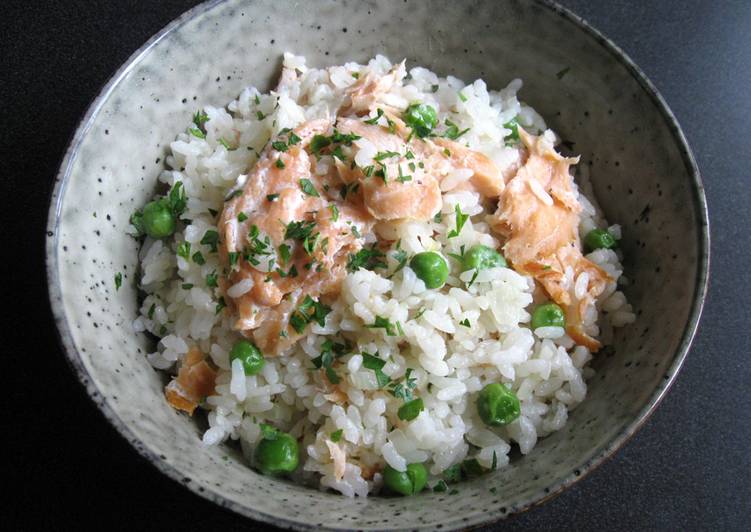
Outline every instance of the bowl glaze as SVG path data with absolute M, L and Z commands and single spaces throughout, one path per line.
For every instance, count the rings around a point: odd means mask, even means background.
M 135 448 L 166 474 L 206 498 L 259 521 L 296 529 L 326 528 L 369 529 L 463 528 L 500 519 L 540 502 L 568 486 L 615 451 L 636 431 L 667 391 L 685 357 L 698 322 L 706 288 L 709 249 L 706 205 L 698 170 L 676 120 L 650 82 L 618 48 L 570 12 L 543 1 L 444 1 L 366 2 L 323 0 L 296 2 L 231 0 L 201 4 L 169 25 L 136 52 L 106 85 L 79 125 L 58 174 L 49 211 L 47 253 L 50 299 L 65 353 L 73 369 L 105 416 Z M 540 441 L 531 455 L 513 460 L 509 468 L 460 485 L 458 495 L 425 492 L 418 497 L 351 499 L 260 476 L 247 467 L 239 453 L 226 446 L 203 448 L 198 423 L 170 409 L 162 396 L 163 377 L 151 368 L 144 355 L 153 347 L 146 336 L 133 333 L 130 326 L 137 313 L 137 242 L 126 234 L 130 214 L 152 196 L 169 142 L 188 124 L 192 113 L 202 104 L 224 105 L 249 84 L 268 91 L 278 74 L 283 51 L 307 55 L 309 66 L 324 66 L 366 60 L 377 53 L 469 81 L 482 77 L 491 88 L 501 88 L 517 76 L 526 82 L 520 97 L 537 109 L 588 166 L 595 194 L 611 223 L 622 224 L 625 274 L 632 282 L 625 290 L 637 313 L 637 322 L 617 335 L 614 347 L 596 357 L 588 398 L 572 413 L 566 428 Z M 116 291 L 113 278 L 122 271 L 124 285 Z

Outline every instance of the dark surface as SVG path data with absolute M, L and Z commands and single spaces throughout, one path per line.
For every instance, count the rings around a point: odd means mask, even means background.
M 185 0 L 97 3 L 79 0 L 55 3 L 4 2 L 0 26 L 4 134 L 1 138 L 4 233 L 21 271 L 13 271 L 7 258 L 3 263 L 2 299 L 13 312 L 4 313 L 4 379 L 19 386 L 6 410 L 4 437 L 13 447 L 4 457 L 3 480 L 14 496 L 4 504 L 3 523 L 11 529 L 66 528 L 104 525 L 118 529 L 241 530 L 255 524 L 214 506 L 165 477 L 143 459 L 105 422 L 65 364 L 48 312 L 43 255 L 43 238 L 49 189 L 67 143 L 80 117 L 108 77 L 150 36 L 196 2 Z M 751 1 L 590 2 L 586 0 L 567 0 L 562 3 L 589 21 L 626 51 L 656 84 L 680 122 L 699 162 L 708 198 L 712 233 L 712 264 L 710 292 L 697 338 L 677 382 L 653 417 L 614 458 L 556 499 L 496 527 L 514 529 L 748 529 L 751 512 L 751 368 L 747 329 L 749 301 L 751 166 Z

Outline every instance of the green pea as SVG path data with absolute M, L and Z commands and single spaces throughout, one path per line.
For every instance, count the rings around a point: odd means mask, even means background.
M 565 328 L 565 314 L 561 307 L 554 303 L 549 303 L 537 306 L 533 312 L 531 322 L 531 327 L 533 330 L 541 327 L 550 327 L 552 326 Z
M 479 270 L 496 267 L 507 267 L 507 264 L 503 256 L 494 249 L 487 246 L 478 244 L 469 249 L 463 256 L 463 262 L 465 270 L 475 269 Z
M 142 220 L 142 225 L 145 232 L 151 237 L 155 239 L 161 239 L 169 236 L 173 234 L 175 230 L 176 220 L 168 201 L 165 199 L 150 201 L 143 209 Z
M 398 410 L 398 417 L 402 420 L 406 421 L 410 421 L 418 417 L 419 413 L 424 410 L 424 404 L 422 398 L 417 398 L 403 404 Z
M 260 350 L 252 343 L 246 340 L 239 340 L 233 347 L 230 353 L 230 362 L 239 359 L 242 361 L 245 375 L 255 375 L 261 371 L 265 364 L 265 360 Z
M 405 123 L 413 128 L 418 137 L 422 138 L 428 136 L 432 130 L 438 123 L 436 110 L 432 106 L 425 104 L 411 104 L 406 110 L 403 116 Z
M 387 464 L 383 471 L 383 478 L 385 486 L 395 493 L 407 496 L 413 495 L 423 490 L 427 483 L 427 472 L 425 466 L 419 462 L 407 465 L 406 471 L 402 472 L 396 470 Z
M 289 434 L 282 432 L 277 432 L 273 435 L 273 439 L 266 437 L 260 441 L 255 450 L 254 457 L 257 466 L 264 475 L 281 475 L 292 472 L 297 468 L 299 461 L 299 453 L 297 440 Z
M 483 422 L 489 425 L 495 426 L 506 425 L 512 422 L 520 416 L 520 404 L 519 400 L 513 392 L 500 383 L 492 383 L 485 386 L 480 392 L 477 399 L 477 407 L 478 413 Z
M 444 285 L 448 275 L 448 265 L 443 257 L 437 253 L 432 252 L 422 252 L 417 254 L 410 260 L 410 267 L 425 284 L 428 289 L 439 288 Z
M 585 235 L 584 240 L 585 247 L 590 251 L 598 249 L 610 249 L 616 246 L 617 242 L 614 236 L 610 234 L 607 230 L 599 229 L 594 229 Z

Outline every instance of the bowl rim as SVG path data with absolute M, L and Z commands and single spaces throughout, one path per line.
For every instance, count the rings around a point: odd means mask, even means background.
M 79 122 L 64 154 L 50 194 L 45 243 L 48 295 L 59 343 L 70 367 L 103 416 L 135 449 L 146 460 L 171 479 L 200 496 L 245 517 L 287 529 L 312 530 L 314 526 L 281 516 L 275 516 L 230 500 L 210 486 L 205 488 L 194 482 L 185 483 L 181 472 L 147 448 L 112 408 L 94 384 L 74 343 L 62 300 L 58 266 L 58 228 L 65 189 L 81 144 L 106 100 L 123 79 L 156 44 L 194 18 L 229 0 L 209 0 L 191 8 L 159 30 L 126 60 L 102 87 Z M 602 449 L 580 466 L 510 510 L 491 511 L 460 523 L 454 521 L 455 528 L 473 528 L 492 523 L 509 516 L 521 513 L 548 501 L 590 473 L 614 454 L 643 426 L 670 389 L 687 355 L 697 329 L 707 292 L 710 261 L 710 235 L 707 202 L 698 166 L 678 121 L 662 96 L 645 74 L 621 48 L 579 16 L 552 0 L 531 0 L 535 4 L 557 14 L 586 33 L 623 65 L 653 102 L 676 142 L 692 182 L 693 201 L 697 212 L 698 264 L 690 313 L 669 369 L 645 405 L 628 425 Z

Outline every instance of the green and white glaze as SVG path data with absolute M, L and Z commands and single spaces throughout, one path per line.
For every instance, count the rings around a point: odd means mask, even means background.
M 407 1 L 403 2 L 232 0 L 202 4 L 168 26 L 136 52 L 108 83 L 82 120 L 63 162 L 52 196 L 48 226 L 47 254 L 50 297 L 63 347 L 74 371 L 107 418 L 138 450 L 161 470 L 200 495 L 251 518 L 288 528 L 457 529 L 490 522 L 538 504 L 571 484 L 611 454 L 638 429 L 675 379 L 696 328 L 705 294 L 709 249 L 705 198 L 696 165 L 673 114 L 638 68 L 615 46 L 571 13 L 543 1 Z M 306 55 L 310 65 L 322 66 L 366 60 L 377 53 L 469 81 L 481 77 L 498 89 L 517 76 L 526 82 L 521 94 L 563 138 L 575 143 L 573 149 L 590 169 L 595 193 L 609 220 L 623 225 L 626 275 L 634 282 L 625 290 L 638 315 L 636 323 L 619 333 L 613 350 L 597 355 L 588 397 L 573 413 L 564 429 L 541 441 L 530 455 L 513 460 L 508 468 L 458 486 L 459 494 L 424 492 L 417 497 L 350 499 L 262 476 L 249 469 L 239 454 L 227 446 L 203 447 L 197 422 L 172 410 L 163 398 L 163 376 L 152 369 L 143 355 L 151 349 L 148 338 L 130 329 L 137 312 L 136 270 L 138 243 L 126 234 L 130 214 L 152 196 L 168 143 L 190 122 L 191 113 L 204 104 L 224 105 L 249 84 L 267 90 L 278 74 L 284 50 Z M 116 291 L 113 276 L 122 271 L 123 286 Z

